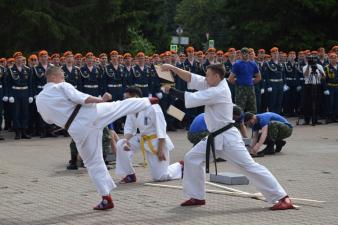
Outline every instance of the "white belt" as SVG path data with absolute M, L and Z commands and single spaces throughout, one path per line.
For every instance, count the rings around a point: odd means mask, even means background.
M 37 88 L 43 89 L 44 86 L 38 85 Z
M 143 84 L 145 85 L 139 84 L 135 84 L 135 86 L 140 87 L 148 87 L 148 84 Z
M 295 78 L 286 78 L 286 80 L 298 80 Z
M 4 86 L 0 85 L 0 89 L 1 88 Z
M 12 89 L 19 90 L 24 90 L 28 89 L 28 86 L 19 87 L 17 86 L 12 86 Z
M 108 87 L 122 87 L 122 84 L 108 84 Z
M 74 88 L 77 88 L 77 85 L 74 85 Z
M 282 79 L 269 79 L 269 81 L 274 82 L 282 82 L 284 80 Z
M 98 88 L 98 85 L 84 85 L 85 88 Z
M 298 78 L 301 80 L 305 80 L 305 78 Z

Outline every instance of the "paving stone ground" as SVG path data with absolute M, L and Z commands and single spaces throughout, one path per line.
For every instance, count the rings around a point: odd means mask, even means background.
M 207 194 L 207 205 L 200 207 L 193 207 L 183 208 L 179 206 L 182 200 L 182 190 L 157 188 L 144 186 L 143 183 L 151 181 L 147 168 L 137 167 L 138 182 L 133 184 L 119 185 L 112 194 L 116 206 L 113 210 L 102 212 L 93 211 L 92 207 L 98 202 L 99 198 L 87 174 L 86 169 L 81 169 L 77 171 L 67 171 L 65 167 L 69 159 L 69 138 L 39 139 L 13 141 L 13 133 L 5 133 L 6 140 L 0 143 L 0 225 L 29 224 L 82 224 L 104 225 L 109 224 L 221 224 L 255 224 L 259 225 L 268 224 L 307 224 L 311 225 L 320 224 L 338 224 L 338 123 L 319 126 L 296 126 L 292 137 L 288 139 L 287 145 L 280 154 L 256 159 L 271 170 L 292 197 L 307 198 L 326 201 L 326 204 L 313 204 L 309 206 L 301 205 L 301 210 L 293 210 L 273 212 L 268 210 L 269 204 L 264 202 L 251 199 L 213 194 Z M 191 146 L 186 139 L 186 132 L 182 130 L 178 132 L 169 133 L 176 147 L 171 156 L 172 163 L 181 159 Z M 237 172 L 227 162 L 218 164 L 219 171 L 226 171 Z M 255 192 L 255 188 L 251 184 L 232 187 L 251 192 Z M 137 166 L 142 160 L 139 153 L 134 160 Z M 181 185 L 181 180 L 164 183 L 174 185 Z M 114 174 L 114 170 L 109 170 L 115 181 L 121 179 Z

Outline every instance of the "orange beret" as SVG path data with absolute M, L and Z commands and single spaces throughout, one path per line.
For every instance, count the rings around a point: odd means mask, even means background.
M 6 58 L 0 58 L 0 62 L 3 63 L 7 61 Z
M 229 52 L 225 52 L 227 53 L 223 53 L 225 54 L 222 56 L 227 57 L 229 56 Z
M 101 53 L 99 56 L 99 58 L 106 57 L 107 57 L 107 54 L 105 53 Z
M 252 48 L 248 48 L 249 53 L 255 52 L 254 51 L 254 49 Z
M 123 58 L 126 58 L 124 59 L 128 58 L 132 58 L 132 55 L 130 53 L 125 53 L 123 56 Z
M 66 51 L 63 55 L 63 57 L 73 56 L 73 53 L 70 51 Z M 79 53 L 78 52 L 78 54 L 79 54 Z
M 83 57 L 81 53 L 76 53 L 74 57 L 76 59 L 82 59 Z
M 231 48 L 228 49 L 228 52 L 236 52 L 236 49 L 231 47 Z
M 333 45 L 332 50 L 336 51 L 337 49 L 338 51 L 338 45 L 334 46 Z
M 115 50 L 114 50 L 110 52 L 110 56 L 115 55 L 113 56 L 120 54 Z
M 236 50 L 236 54 L 241 54 L 241 50 Z
M 36 60 L 38 59 L 38 58 L 36 54 L 32 54 L 29 56 L 29 60 L 34 60 L 32 59 Z
M 39 51 L 38 55 L 39 57 L 44 55 L 48 55 L 48 52 L 46 50 L 43 50 Z
M 276 47 L 274 47 L 270 49 L 270 53 L 277 52 L 278 52 L 279 49 Z
M 177 54 L 177 51 L 173 50 L 170 51 L 172 55 Z
M 14 62 L 16 60 L 13 58 L 8 58 L 7 61 L 9 63 Z
M 267 58 L 271 58 L 272 57 L 268 54 L 266 54 L 265 53 L 264 58 L 269 59 Z
M 17 58 L 18 57 L 23 56 L 22 52 L 16 52 L 13 54 L 13 58 Z
M 190 46 L 186 48 L 186 52 L 193 53 L 194 52 L 194 48 L 191 46 Z
M 210 52 L 214 52 L 215 54 L 216 50 L 215 48 L 208 48 L 207 52 L 209 53 Z
M 66 57 L 62 56 L 60 57 L 60 61 L 62 61 L 66 59 L 64 58 Z
M 310 50 L 305 50 L 304 53 L 307 54 L 311 52 Z
M 51 55 L 51 59 L 56 58 L 60 58 L 60 54 L 56 53 L 55 53 Z
M 337 58 L 337 54 L 335 53 L 330 53 L 329 56 L 329 58 L 333 59 Z
M 172 55 L 171 51 L 166 51 L 165 53 L 164 51 L 164 56 L 171 56 Z
M 198 51 L 197 54 L 197 56 L 203 56 L 203 52 L 202 51 Z
M 216 53 L 217 55 L 221 56 L 225 53 L 221 50 L 218 50 Z
M 262 49 L 262 48 L 257 51 L 260 53 L 265 53 L 265 49 Z
M 136 56 L 139 57 L 145 57 L 145 54 L 142 52 L 138 52 Z
M 153 57 L 154 58 L 155 57 L 159 57 L 159 55 L 157 54 L 153 54 L 152 58 Z
M 160 56 L 162 59 L 164 57 L 164 53 L 161 53 Z
M 92 52 L 88 52 L 87 54 L 86 52 L 85 58 L 94 57 L 94 54 Z

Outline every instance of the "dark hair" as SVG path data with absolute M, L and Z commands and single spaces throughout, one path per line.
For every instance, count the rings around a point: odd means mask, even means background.
M 234 105 L 233 108 L 233 115 L 240 116 L 242 114 L 243 110 L 241 109 L 242 108 L 236 105 Z
M 135 86 L 133 86 L 126 88 L 127 89 L 123 92 L 128 93 L 132 96 L 135 97 L 135 96 L 140 97 L 144 96 L 143 95 L 141 89 Z
M 254 116 L 254 114 L 250 112 L 246 112 L 244 115 L 244 121 L 245 123 L 252 119 Z
M 225 76 L 225 69 L 223 64 L 212 64 L 210 65 L 209 65 L 205 68 L 208 69 L 209 69 L 218 74 L 221 78 L 222 80 Z

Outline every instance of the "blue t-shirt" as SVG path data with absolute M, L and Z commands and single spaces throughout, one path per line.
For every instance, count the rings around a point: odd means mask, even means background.
M 258 73 L 259 71 L 257 64 L 255 63 L 256 62 L 239 60 L 233 65 L 232 70 L 232 74 L 233 72 L 236 76 L 236 85 L 243 86 L 253 86 L 253 78 L 254 74 Z
M 257 121 L 257 122 L 253 127 L 252 129 L 255 131 L 257 131 L 261 129 L 265 126 L 269 124 L 272 121 L 278 121 L 283 123 L 287 125 L 291 128 L 292 128 L 292 125 L 283 117 L 275 113 L 271 112 L 265 112 L 267 113 L 258 114 L 256 115 Z
M 191 133 L 195 133 L 204 132 L 208 131 L 207 128 L 204 117 L 204 115 L 206 114 L 202 113 L 195 117 L 195 118 L 192 122 L 190 126 L 189 131 Z

